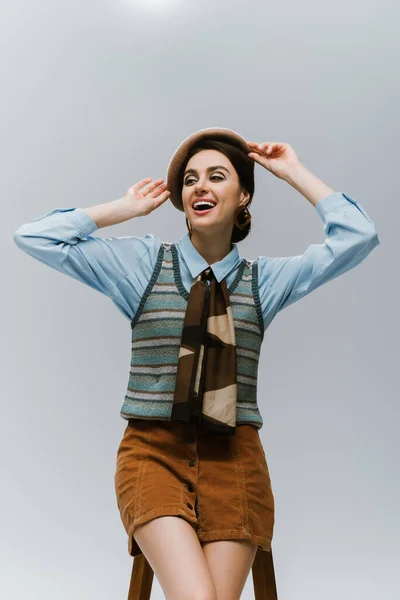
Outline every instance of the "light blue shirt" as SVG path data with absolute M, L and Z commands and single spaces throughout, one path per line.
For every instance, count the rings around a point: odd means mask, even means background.
M 162 240 L 155 235 L 113 237 L 103 238 L 91 235 L 98 227 L 83 208 L 56 208 L 31 222 L 20 226 L 14 234 L 14 240 L 18 247 L 29 255 L 53 268 L 86 284 L 109 297 L 125 317 L 131 321 L 137 311 L 140 301 L 152 275 Z M 264 324 L 266 329 L 279 311 L 305 296 L 325 283 L 348 271 L 363 261 L 380 242 L 374 224 L 362 206 L 343 192 L 336 192 L 319 201 L 315 207 L 324 225 L 325 243 L 309 245 L 303 254 L 277 258 L 265 256 L 258 257 L 259 292 Z M 188 292 L 196 276 L 210 265 L 218 281 L 226 278 L 228 287 L 235 277 L 241 260 L 237 244 L 222 260 L 209 265 L 192 244 L 188 232 L 176 242 L 183 284 Z

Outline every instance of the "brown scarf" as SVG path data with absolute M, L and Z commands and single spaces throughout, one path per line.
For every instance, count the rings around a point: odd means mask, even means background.
M 235 331 L 231 306 L 225 278 L 219 284 L 209 266 L 196 278 L 191 287 L 183 327 L 171 419 L 201 424 L 202 428 L 211 434 L 222 435 L 234 435 L 236 431 L 237 366 Z

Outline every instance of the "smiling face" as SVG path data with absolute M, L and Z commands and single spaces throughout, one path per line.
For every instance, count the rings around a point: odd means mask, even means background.
M 234 214 L 240 204 L 246 204 L 250 195 L 247 191 L 241 188 L 237 172 L 226 155 L 213 148 L 200 151 L 190 158 L 185 168 L 182 189 L 182 198 L 184 210 L 187 218 L 193 228 L 199 232 L 205 229 L 209 232 L 232 231 Z M 215 206 L 208 206 L 205 210 L 195 209 L 194 204 L 201 200 L 207 200 Z

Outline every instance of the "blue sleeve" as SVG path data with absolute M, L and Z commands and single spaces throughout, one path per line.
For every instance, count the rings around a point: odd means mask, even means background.
M 368 255 L 380 242 L 375 226 L 363 207 L 348 195 L 337 191 L 318 202 L 315 207 L 324 224 L 325 240 L 323 244 L 310 244 L 302 255 L 272 258 L 265 256 L 258 256 L 259 291 L 265 329 L 269 325 L 276 314 L 324 284 L 353 268 L 364 260 Z
M 124 315 L 128 318 L 132 318 L 149 281 L 156 261 L 161 242 L 159 238 L 152 234 L 147 234 L 143 237 L 132 236 L 103 238 L 90 235 L 97 229 L 97 225 L 82 208 L 56 208 L 31 222 L 20 226 L 14 233 L 14 241 L 19 248 L 34 258 L 60 272 L 70 276 L 111 298 Z

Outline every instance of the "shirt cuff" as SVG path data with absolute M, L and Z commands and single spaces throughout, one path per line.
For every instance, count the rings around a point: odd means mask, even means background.
M 336 192 L 324 198 L 318 202 L 315 206 L 315 208 L 323 220 L 325 214 L 332 211 L 345 206 L 348 206 L 350 203 L 357 207 L 358 209 L 371 224 L 373 222 L 368 215 L 363 207 L 356 201 L 348 195 L 342 192 Z
M 67 218 L 72 221 L 81 237 L 86 237 L 92 233 L 98 228 L 96 223 L 91 219 L 84 209 L 72 207 L 73 208 L 56 208 L 51 210 L 45 214 L 38 217 L 32 221 L 35 222 L 46 218 L 54 214 L 59 213 L 70 213 Z
M 88 236 L 96 230 L 98 229 L 97 224 L 91 218 L 85 210 L 81 208 L 74 208 L 70 209 L 58 209 L 62 212 L 66 212 L 71 211 L 70 217 L 76 227 L 79 237 L 84 238 Z
M 76 224 L 79 232 L 82 237 L 86 237 L 98 229 L 97 225 L 95 222 L 88 214 L 84 209 L 80 208 L 76 208 L 72 214 Z

